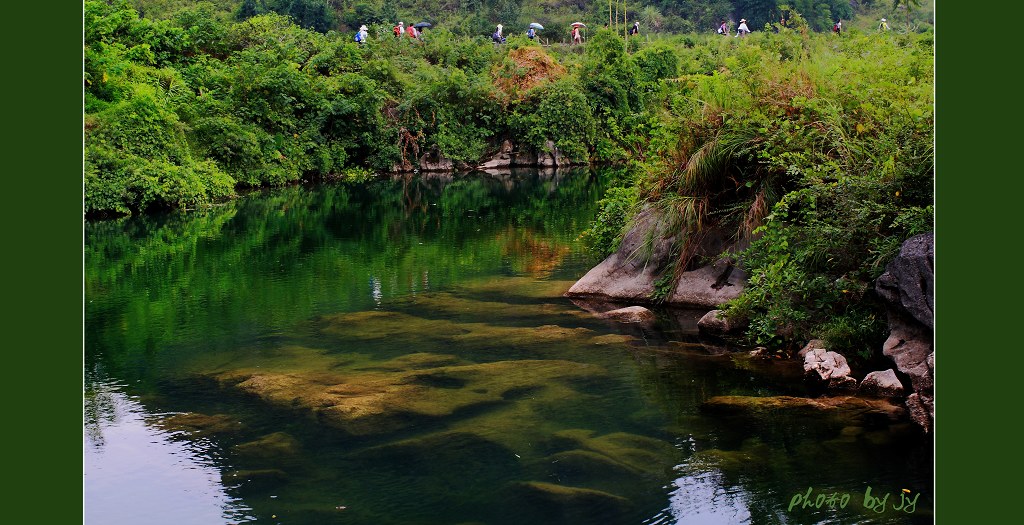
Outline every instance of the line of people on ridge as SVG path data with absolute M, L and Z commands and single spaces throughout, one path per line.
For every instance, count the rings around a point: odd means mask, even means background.
M 728 21 L 722 20 L 717 30 L 718 35 L 741 37 L 751 33 L 745 18 L 740 20 L 735 35 L 732 36 Z M 407 27 L 400 21 L 392 30 L 395 38 L 404 36 L 416 39 L 421 38 L 421 32 L 415 27 L 411 25 Z M 506 38 L 503 34 L 503 24 L 497 24 L 496 30 L 492 35 L 492 41 L 497 44 L 506 43 Z M 366 25 L 361 25 L 355 36 L 355 41 L 362 44 L 366 42 L 368 37 L 368 29 Z M 573 24 L 570 35 L 572 44 L 580 44 L 582 40 L 579 26 Z M 632 36 L 639 36 L 639 23 L 637 20 L 628 32 Z M 831 31 L 837 34 L 842 34 L 842 21 L 838 19 Z M 878 31 L 888 31 L 889 27 L 886 18 L 882 18 L 878 27 Z M 535 39 L 537 35 L 534 28 L 530 27 L 525 35 L 531 40 Z M 786 27 L 786 21 L 783 17 L 779 23 L 779 27 Z
M 751 33 L 746 23 L 747 19 L 741 19 L 735 35 L 732 36 L 739 37 L 745 36 Z M 732 35 L 727 20 L 722 20 L 717 30 L 718 35 L 728 36 Z M 832 33 L 841 34 L 843 30 L 842 21 L 838 20 L 832 25 Z M 886 18 L 882 18 L 878 27 L 878 31 L 888 31 L 889 29 Z M 786 19 L 782 17 L 775 31 L 778 32 L 778 27 L 786 27 Z

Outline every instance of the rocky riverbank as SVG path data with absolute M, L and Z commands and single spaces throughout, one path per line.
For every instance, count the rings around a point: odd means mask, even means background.
M 898 256 L 887 265 L 885 273 L 874 283 L 875 292 L 886 304 L 890 334 L 880 351 L 893 364 L 889 369 L 853 371 L 845 356 L 827 349 L 821 340 L 811 340 L 793 358 L 803 361 L 804 381 L 815 391 L 827 397 L 822 400 L 773 401 L 775 408 L 833 405 L 851 395 L 894 403 L 900 407 L 899 413 L 888 411 L 893 416 L 908 417 L 927 433 L 934 427 L 934 345 L 932 335 L 934 324 L 934 235 L 929 233 L 913 237 L 904 242 Z M 651 305 L 657 284 L 666 274 L 674 238 L 662 235 L 658 214 L 648 210 L 641 213 L 623 240 L 619 250 L 601 262 L 570 288 L 566 296 L 605 306 L 585 308 L 600 317 L 638 323 L 655 315 L 638 305 Z M 743 292 L 746 275 L 728 259 L 720 259 L 711 264 L 683 272 L 663 301 L 669 305 L 712 309 L 697 322 L 701 334 L 719 336 L 735 333 L 744 328 L 726 317 L 724 312 L 715 308 Z M 762 348 L 751 353 L 757 357 L 772 359 L 783 357 L 784 353 Z M 761 405 L 766 400 L 748 400 L 731 406 Z M 722 248 L 721 242 L 704 250 L 712 254 Z

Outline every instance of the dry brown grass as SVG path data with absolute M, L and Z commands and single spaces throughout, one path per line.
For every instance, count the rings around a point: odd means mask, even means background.
M 549 56 L 540 47 L 523 47 L 511 51 L 503 62 L 495 67 L 492 73 L 494 85 L 504 94 L 511 97 L 517 97 L 538 86 L 557 79 L 566 74 L 566 69 Z

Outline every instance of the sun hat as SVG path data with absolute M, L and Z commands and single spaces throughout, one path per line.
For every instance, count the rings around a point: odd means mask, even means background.
M 884 18 L 882 18 L 881 21 L 884 22 L 887 20 Z
M 741 19 L 740 22 L 743 23 L 741 22 L 746 22 L 746 19 Z
M 359 29 L 362 31 L 364 31 L 368 29 L 367 26 L 363 25 L 361 25 Z

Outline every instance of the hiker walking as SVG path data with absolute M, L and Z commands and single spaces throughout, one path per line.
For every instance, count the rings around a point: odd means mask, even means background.
M 580 31 L 578 26 L 573 26 L 571 33 L 572 39 L 572 44 L 581 44 L 581 36 Z
M 637 36 L 639 33 L 639 22 L 635 21 L 633 26 L 629 32 L 630 36 Z
M 504 43 L 505 39 L 502 34 L 503 27 L 500 23 L 496 27 L 496 31 L 492 35 L 492 39 L 494 43 L 499 44 Z
M 841 20 L 837 20 L 833 27 L 833 32 L 837 34 L 837 35 L 841 35 L 842 29 L 842 25 Z
M 355 36 L 355 41 L 360 44 L 365 44 L 368 34 L 367 32 L 368 30 L 367 26 L 361 25 L 358 31 Z
M 402 37 L 405 32 L 405 29 L 404 24 L 401 20 L 393 29 L 393 34 L 394 32 L 395 37 Z
M 737 29 L 737 34 L 734 36 L 739 37 L 744 36 L 751 33 L 746 24 L 746 19 L 741 19 L 739 25 Z
M 717 33 L 724 36 L 728 36 L 730 32 L 729 31 L 727 23 L 725 20 L 722 20 L 720 25 L 717 30 Z
M 882 31 L 888 31 L 889 29 L 886 18 L 882 18 L 879 25 L 879 30 Z

